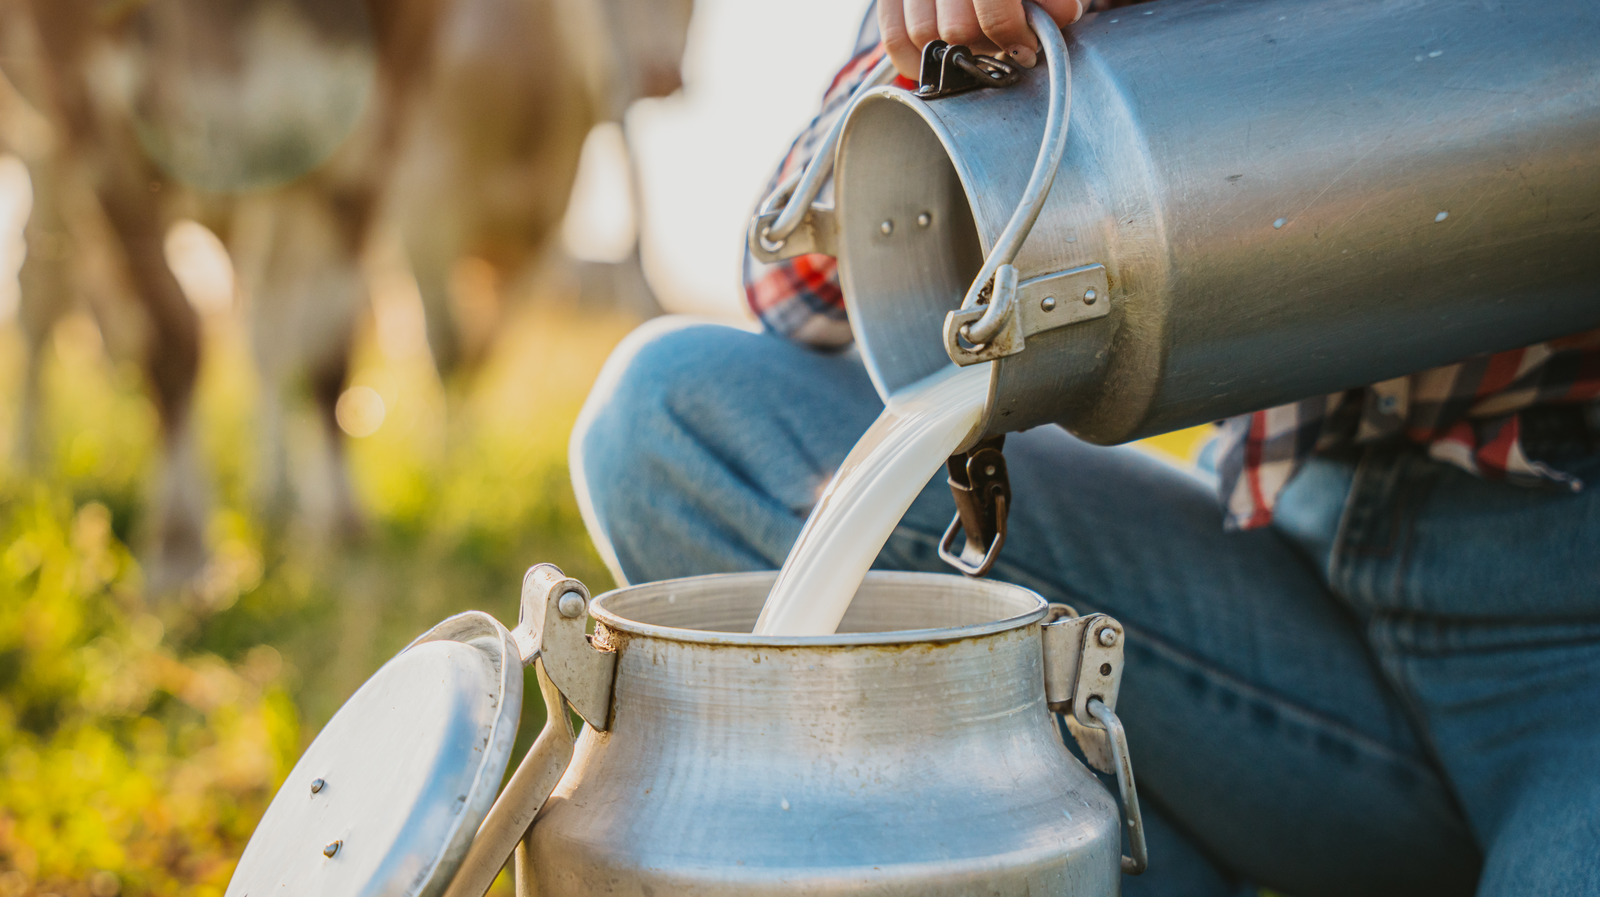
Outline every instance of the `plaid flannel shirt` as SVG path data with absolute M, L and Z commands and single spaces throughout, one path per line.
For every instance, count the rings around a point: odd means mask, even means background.
M 1521 484 L 1581 490 L 1582 482 L 1524 454 L 1520 412 L 1540 405 L 1600 403 L 1600 335 L 1598 331 L 1473 359 L 1348 391 L 1259 411 L 1220 422 L 1216 455 L 1220 494 L 1229 528 L 1250 529 L 1269 524 L 1277 497 L 1308 458 L 1317 451 L 1400 438 L 1425 446 L 1431 457 L 1482 477 Z M 767 330 L 821 348 L 843 348 L 852 341 L 834 258 L 811 254 L 768 266 L 745 253 L 744 280 L 748 304 Z M 850 97 L 884 53 L 876 26 L 875 8 L 868 8 L 849 61 L 826 90 L 820 112 L 792 145 L 768 187 L 768 192 L 812 157 L 817 143 L 844 111 Z

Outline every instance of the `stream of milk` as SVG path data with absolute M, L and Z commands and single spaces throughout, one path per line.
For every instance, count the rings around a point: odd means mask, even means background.
M 787 558 L 755 625 L 754 634 L 791 636 L 835 633 L 860 583 L 890 535 L 930 477 L 979 425 L 988 392 L 989 364 L 944 369 L 891 395 L 883 412 L 853 448 L 828 485 Z

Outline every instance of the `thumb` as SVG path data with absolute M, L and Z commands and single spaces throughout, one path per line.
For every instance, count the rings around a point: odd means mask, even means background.
M 1004 53 L 1024 66 L 1030 68 L 1035 64 L 1038 41 L 1028 25 L 1022 0 L 974 0 L 974 8 L 978 24 L 986 38 Z
M 1037 63 L 1038 39 L 1029 26 L 1022 0 L 975 0 L 974 4 L 978 22 L 986 37 L 1013 59 L 1025 67 L 1032 67 Z M 1063 26 L 1077 21 L 1083 13 L 1085 4 L 1082 0 L 1038 0 L 1040 6 L 1059 25 Z

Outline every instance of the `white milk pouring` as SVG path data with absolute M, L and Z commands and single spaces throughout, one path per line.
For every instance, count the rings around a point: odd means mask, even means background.
M 989 364 L 942 370 L 893 394 L 882 413 L 841 464 L 791 550 L 754 627 L 755 635 L 821 635 L 835 632 L 865 574 L 894 529 L 930 477 L 980 423 L 988 393 Z

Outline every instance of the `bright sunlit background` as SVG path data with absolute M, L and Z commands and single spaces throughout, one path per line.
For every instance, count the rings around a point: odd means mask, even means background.
M 809 121 L 831 77 L 849 53 L 866 3 L 856 0 L 810 0 L 804 4 L 767 0 L 701 0 L 696 5 L 684 66 L 685 89 L 670 98 L 637 102 L 627 116 L 627 129 L 637 159 L 644 212 L 642 245 L 649 282 L 669 310 L 732 318 L 745 317 L 739 271 L 745 226 L 767 180 L 796 133 Z M 630 174 L 619 127 L 597 127 L 587 142 L 563 236 L 564 248 L 581 258 L 613 262 L 629 252 L 636 226 L 628 186 Z M 20 227 L 26 212 L 26 174 L 12 158 L 0 168 L 0 315 L 15 311 L 15 269 L 20 263 Z M 191 227 L 169 237 L 169 251 L 195 267 L 192 277 L 207 279 L 203 302 L 215 298 L 216 261 L 205 257 L 205 238 Z
M 685 90 L 671 98 L 638 102 L 628 115 L 627 128 L 638 155 L 644 204 L 643 250 L 649 279 L 668 310 L 724 316 L 744 316 L 739 271 L 745 228 L 765 184 L 796 133 L 810 120 L 831 77 L 848 55 L 866 5 L 862 0 L 810 0 L 804 4 L 773 0 L 701 0 L 697 4 L 684 68 Z M 569 227 L 568 246 L 618 247 L 632 225 L 625 194 L 619 187 L 622 166 L 615 133 L 592 137 L 585 162 L 598 162 L 580 175 L 573 218 L 584 218 L 591 224 L 577 240 Z

